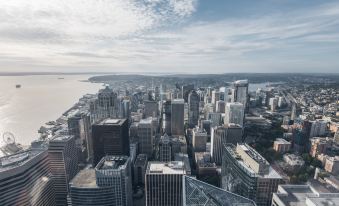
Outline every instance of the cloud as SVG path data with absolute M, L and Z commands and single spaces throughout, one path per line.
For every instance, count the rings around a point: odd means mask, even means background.
M 301 69 L 322 65 L 310 56 L 315 55 L 321 57 L 332 52 L 338 52 L 339 14 L 339 3 L 322 4 L 315 7 L 293 10 L 283 13 L 267 13 L 249 17 L 230 18 L 225 16 L 217 21 L 193 18 L 198 11 L 198 0 L 59 0 L 13 0 L 9 1 L 0 1 L 0 49 L 6 53 L 0 56 L 7 59 L 0 64 L 0 72 L 3 68 L 28 69 L 45 69 L 50 67 L 54 69 L 65 70 L 72 69 L 76 71 L 104 71 L 129 71 L 133 72 L 148 71 L 169 71 L 213 72 L 242 71 L 250 71 L 254 69 L 269 70 L 284 65 L 290 68 L 297 67 Z M 330 59 L 333 65 L 332 69 L 339 64 L 335 59 Z

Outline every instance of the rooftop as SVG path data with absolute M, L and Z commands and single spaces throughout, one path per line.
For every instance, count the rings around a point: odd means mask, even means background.
M 239 85 L 244 85 L 248 84 L 248 80 L 238 80 L 234 82 L 234 84 Z
M 172 161 L 170 162 L 165 163 L 163 162 L 149 162 L 148 165 L 147 169 L 146 174 L 186 174 L 186 172 L 184 164 L 182 161 Z
M 37 156 L 45 151 L 46 150 L 38 149 L 31 149 L 21 152 L 11 155 L 5 156 L 0 158 L 0 172 L 3 172 L 14 168 L 19 167 L 27 163 Z
M 240 149 L 242 150 L 254 160 L 259 163 L 262 163 L 266 165 L 269 165 L 268 161 L 263 157 L 255 150 L 253 148 L 246 144 L 238 144 L 237 146 L 237 150 Z
M 67 135 L 57 135 L 53 137 L 52 137 L 50 141 L 67 141 L 74 137 L 75 136 Z
M 97 125 L 121 125 L 127 120 L 125 119 L 106 119 L 102 121 Z
M 74 177 L 70 183 L 71 187 L 77 187 L 92 188 L 96 188 L 98 187 L 96 182 L 96 178 L 95 171 L 94 169 L 83 169 Z
M 279 185 L 277 193 L 274 194 L 274 196 L 287 206 L 306 206 L 304 205 L 311 206 L 322 206 L 335 205 L 339 205 L 339 193 L 322 193 L 317 190 L 317 189 L 310 185 Z M 311 201 L 314 204 L 310 204 Z M 335 204 L 330 204 L 333 203 Z
M 274 140 L 275 143 L 284 144 L 292 144 L 286 140 L 282 138 L 276 138 L 275 142 Z
M 257 173 L 250 167 L 246 164 L 245 163 L 241 157 L 236 151 L 236 149 L 234 145 L 232 144 L 225 144 L 224 146 L 227 151 L 232 155 L 234 159 L 236 159 L 238 165 L 252 175 L 250 176 L 255 176 L 263 178 L 279 179 L 282 178 L 281 175 L 270 166 L 268 164 L 268 172 L 264 174 L 261 175 Z
M 137 166 L 143 166 L 147 164 L 147 155 L 145 154 L 139 154 L 136 159 L 134 165 Z
M 173 99 L 171 103 L 174 104 L 184 104 L 184 99 Z
M 140 120 L 139 125 L 142 124 L 152 124 L 152 119 L 153 121 L 152 117 L 148 117 L 150 118 L 142 119 Z
M 97 170 L 108 170 L 123 169 L 125 168 L 129 157 L 125 156 L 106 156 L 101 159 L 101 160 L 97 165 L 95 168 Z

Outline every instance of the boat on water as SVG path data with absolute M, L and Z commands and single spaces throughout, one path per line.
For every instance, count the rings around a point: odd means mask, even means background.
M 18 84 L 17 83 L 16 88 L 21 88 L 21 86 L 22 85 Z

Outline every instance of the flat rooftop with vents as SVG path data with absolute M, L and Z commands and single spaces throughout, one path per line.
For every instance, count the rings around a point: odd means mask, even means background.
M 186 170 L 183 162 L 181 161 L 171 161 L 171 162 L 164 163 L 166 162 L 149 162 L 147 168 L 146 173 L 149 174 L 186 174 Z

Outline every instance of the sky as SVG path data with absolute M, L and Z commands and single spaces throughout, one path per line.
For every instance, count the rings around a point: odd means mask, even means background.
M 28 0 L 0 0 L 0 72 L 131 72 L 142 73 L 146 72 L 169 73 L 228 73 L 251 72 L 261 73 L 304 72 L 339 73 L 339 0 L 329 0 Z

